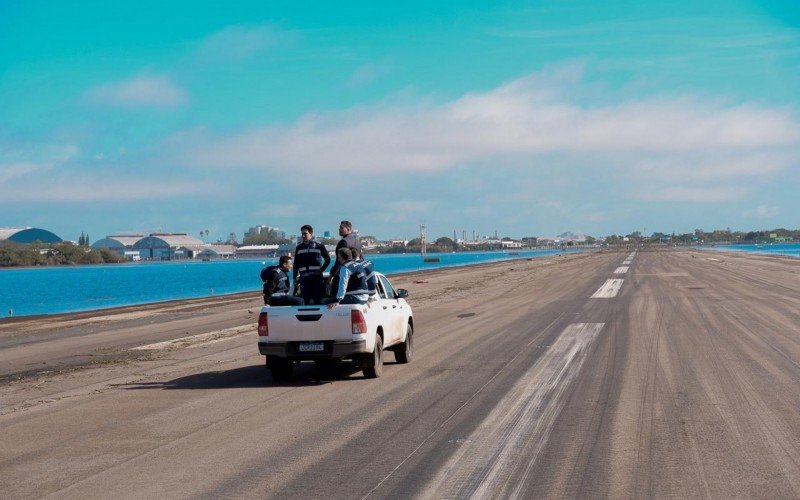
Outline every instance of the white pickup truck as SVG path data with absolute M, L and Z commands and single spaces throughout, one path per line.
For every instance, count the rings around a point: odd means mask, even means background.
M 294 364 L 304 360 L 332 360 L 351 359 L 360 366 L 366 378 L 378 378 L 382 372 L 384 350 L 393 350 L 397 363 L 409 363 L 413 352 L 413 315 L 410 307 L 404 299 L 409 295 L 405 289 L 394 290 L 384 274 L 376 273 L 378 277 L 378 299 L 367 305 L 351 305 L 341 304 L 330 310 L 326 305 L 263 306 L 258 319 L 259 352 L 266 357 L 266 365 L 274 380 L 288 380 L 291 376 Z

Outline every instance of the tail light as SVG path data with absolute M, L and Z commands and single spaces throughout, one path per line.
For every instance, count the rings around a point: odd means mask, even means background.
M 367 333 L 367 327 L 366 320 L 363 313 L 359 310 L 355 309 L 351 311 L 352 333 L 354 335 Z
M 264 312 L 259 314 L 258 323 L 258 336 L 268 336 L 269 331 L 268 326 L 268 313 Z

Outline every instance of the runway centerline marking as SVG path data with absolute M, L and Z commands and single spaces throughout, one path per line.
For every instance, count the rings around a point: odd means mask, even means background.
M 628 272 L 629 268 L 628 266 L 620 266 L 622 267 L 617 267 L 614 272 L 614 274 L 624 274 Z
M 549 348 L 517 381 L 511 389 L 469 436 L 460 439 L 460 448 L 453 454 L 423 491 L 423 497 L 444 498 L 469 498 L 523 497 L 526 481 L 548 440 L 554 423 L 562 409 L 592 345 L 603 328 L 605 323 L 577 323 L 568 325 Z
M 131 348 L 131 350 L 157 350 L 175 348 L 192 348 L 201 347 L 223 341 L 230 340 L 248 334 L 253 334 L 256 330 L 256 325 L 245 325 L 242 326 L 219 330 L 191 336 L 183 337 L 176 339 Z
M 624 279 L 608 279 L 590 298 L 611 298 L 616 297 L 619 292 L 624 281 Z

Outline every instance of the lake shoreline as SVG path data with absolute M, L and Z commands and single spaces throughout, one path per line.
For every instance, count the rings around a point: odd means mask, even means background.
M 46 319 L 57 321 L 89 320 L 107 316 L 115 316 L 133 313 L 154 312 L 172 307 L 190 308 L 195 307 L 201 308 L 215 305 L 222 300 L 228 302 L 253 300 L 261 297 L 261 290 L 239 292 L 202 297 L 176 299 L 78 311 L 44 314 L 4 317 L 0 317 L 0 327 L 39 321 Z M 555 254 L 537 258 L 525 257 L 495 261 L 451 266 L 429 269 L 386 274 L 389 278 L 408 277 L 436 274 L 462 268 L 478 268 L 496 266 L 521 261 L 536 260 L 546 257 L 558 258 L 567 255 L 581 255 L 593 252 L 577 252 L 566 254 Z M 5 333 L 0 329 L 0 336 Z

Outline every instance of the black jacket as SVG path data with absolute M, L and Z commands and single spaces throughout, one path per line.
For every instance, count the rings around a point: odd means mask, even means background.
M 279 267 L 274 267 L 268 274 L 267 278 L 264 282 L 263 291 L 264 296 L 268 298 L 277 293 L 288 293 L 289 289 L 289 276 Z
M 302 242 L 298 244 L 295 250 L 293 269 L 294 279 L 297 280 L 301 275 L 308 274 L 322 274 L 329 264 L 331 260 L 327 250 L 323 244 L 315 240 L 308 242 Z

